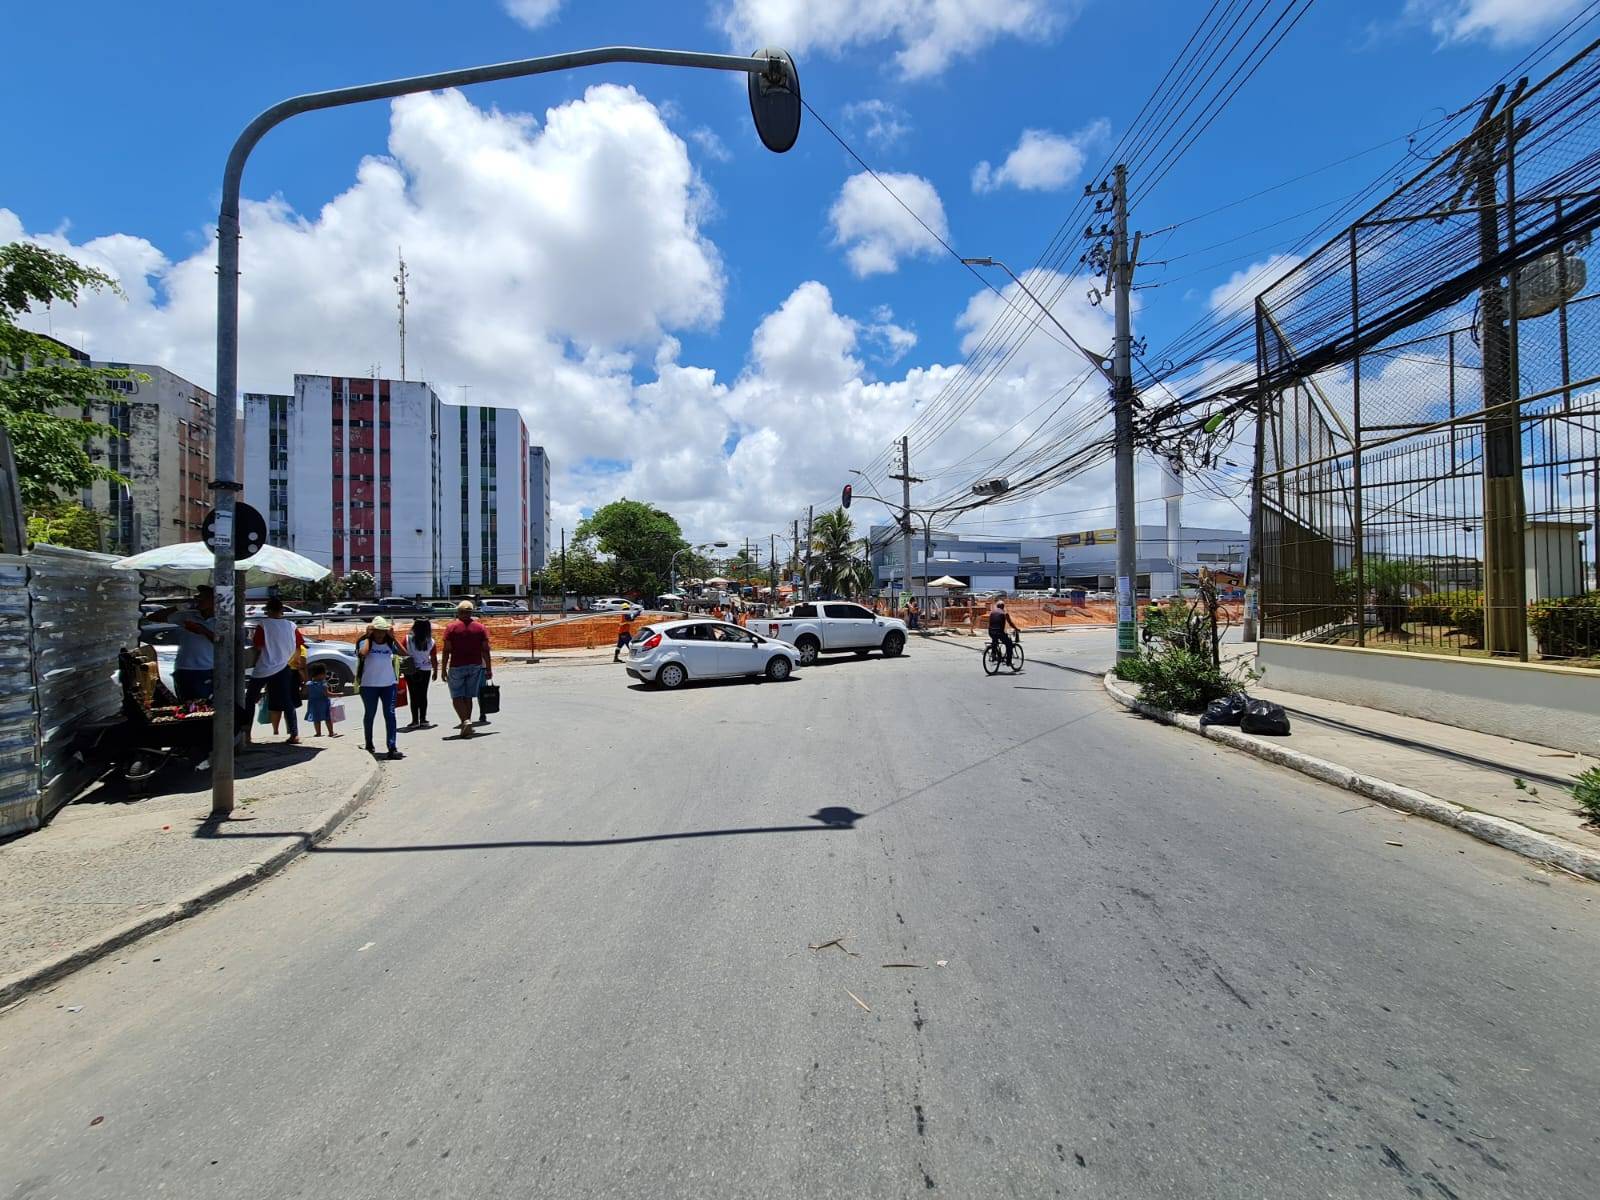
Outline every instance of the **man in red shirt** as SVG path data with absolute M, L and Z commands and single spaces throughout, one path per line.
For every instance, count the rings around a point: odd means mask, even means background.
M 492 664 L 489 635 L 485 627 L 475 619 L 472 601 L 464 600 L 457 604 L 457 617 L 444 629 L 441 667 L 447 678 L 453 708 L 458 716 L 461 736 L 469 738 L 475 733 L 471 721 L 472 706 L 484 682 L 492 678 Z

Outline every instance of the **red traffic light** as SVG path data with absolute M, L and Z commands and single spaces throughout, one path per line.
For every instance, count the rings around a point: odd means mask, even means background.
M 846 484 L 843 488 L 841 498 L 841 506 L 846 509 L 850 508 L 852 501 L 852 485 Z

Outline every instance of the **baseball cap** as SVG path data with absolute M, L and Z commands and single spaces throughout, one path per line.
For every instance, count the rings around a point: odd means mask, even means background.
M 456 611 L 461 612 L 471 612 L 475 608 L 471 600 L 461 600 L 456 607 Z

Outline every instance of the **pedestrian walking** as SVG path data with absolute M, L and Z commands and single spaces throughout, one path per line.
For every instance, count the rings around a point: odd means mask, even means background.
M 429 688 L 430 681 L 438 678 L 439 669 L 437 645 L 434 641 L 431 620 L 419 617 L 413 623 L 405 643 L 406 659 L 404 671 L 412 717 L 407 729 L 432 728 L 431 723 L 427 720 Z
M 298 716 L 300 680 L 299 669 L 304 666 L 304 639 L 298 627 L 283 615 L 284 607 L 281 600 L 274 598 L 268 600 L 251 639 L 256 655 L 251 677 L 260 682 L 269 713 L 282 716 L 287 729 L 286 745 L 299 745 Z
M 395 710 L 398 686 L 397 669 L 402 662 L 403 652 L 393 637 L 391 621 L 379 615 L 370 625 L 367 632 L 357 643 L 358 665 L 358 681 L 363 707 L 364 748 L 369 752 L 377 754 L 373 740 L 375 720 L 380 707 L 384 717 L 388 759 L 399 759 L 403 757 L 398 748 Z
M 613 661 L 614 663 L 620 660 L 620 656 L 624 649 L 628 647 L 631 641 L 630 623 L 632 614 L 624 611 L 617 633 Z
M 343 736 L 334 730 L 334 720 L 332 706 L 328 693 L 326 664 L 321 663 L 310 665 L 306 685 L 307 697 L 306 720 L 314 725 L 314 736 L 323 736 L 323 724 L 327 725 L 327 737 L 338 737 Z
M 463 739 L 475 736 L 471 720 L 473 701 L 478 697 L 484 682 L 493 678 L 491 649 L 488 631 L 475 617 L 472 602 L 464 599 L 457 606 L 457 617 L 449 623 L 443 636 L 443 652 L 440 665 L 447 679 L 453 708 L 458 718 L 458 728 Z M 479 724 L 487 724 L 480 710 Z
M 210 585 L 200 585 L 196 590 L 192 607 L 181 609 L 168 609 L 155 615 L 179 625 L 178 645 L 173 673 L 174 694 L 180 702 L 211 699 L 213 691 L 214 652 L 216 637 L 214 622 L 214 592 Z

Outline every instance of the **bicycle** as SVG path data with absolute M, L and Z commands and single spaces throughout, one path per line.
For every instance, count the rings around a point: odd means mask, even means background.
M 1005 655 L 998 641 L 992 638 L 981 656 L 985 675 L 994 676 L 1006 665 Z M 1025 658 L 1020 636 L 1014 636 L 1013 641 L 1013 650 L 1010 668 L 1013 674 L 1020 673 L 1023 668 Z

